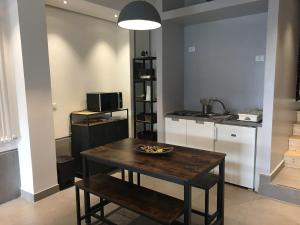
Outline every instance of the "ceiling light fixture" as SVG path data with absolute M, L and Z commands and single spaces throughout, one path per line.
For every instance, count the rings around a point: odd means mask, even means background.
M 119 16 L 116 14 L 113 16 L 116 18 Z
M 63 2 L 65 5 L 68 4 L 68 1 L 64 0 Z
M 160 27 L 161 27 L 161 18 L 158 12 L 154 6 L 149 3 L 145 1 L 133 1 L 127 5 L 121 10 L 118 21 L 118 26 L 119 26 L 126 29 L 133 30 L 149 30 L 156 29 Z

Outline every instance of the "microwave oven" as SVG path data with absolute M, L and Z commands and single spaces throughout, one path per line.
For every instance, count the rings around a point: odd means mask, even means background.
M 117 110 L 118 109 L 123 108 L 122 95 L 122 93 L 120 92 L 113 92 L 111 93 L 87 93 L 87 108 L 89 111 L 100 112 Z

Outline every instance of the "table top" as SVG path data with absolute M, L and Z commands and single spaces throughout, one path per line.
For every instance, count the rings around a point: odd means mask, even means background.
M 89 160 L 124 169 L 158 178 L 177 183 L 189 182 L 206 173 L 207 173 L 220 164 L 225 158 L 225 154 L 177 146 L 169 145 L 148 141 L 129 138 L 82 152 L 81 154 Z M 174 150 L 172 153 L 164 155 L 150 155 L 142 153 L 136 151 L 137 147 L 143 144 L 148 145 L 173 146 Z

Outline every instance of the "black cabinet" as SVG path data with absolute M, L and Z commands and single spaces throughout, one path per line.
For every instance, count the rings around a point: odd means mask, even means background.
M 73 157 L 67 156 L 61 156 L 57 157 L 57 169 L 58 181 L 60 189 L 61 190 L 65 189 L 74 185 L 75 169 L 75 162 Z
M 72 155 L 75 159 L 76 176 L 82 177 L 82 167 L 81 152 L 85 150 L 93 148 L 113 142 L 120 140 L 125 139 L 129 137 L 128 126 L 128 109 L 119 109 L 121 110 L 106 112 L 91 112 L 87 111 L 73 112 L 70 119 L 71 121 Z M 117 168 L 108 167 L 108 166 L 96 164 L 90 165 L 92 175 L 100 172 L 105 173 L 111 172 Z M 112 113 L 119 113 L 123 111 L 126 112 L 126 117 L 122 116 L 114 117 Z

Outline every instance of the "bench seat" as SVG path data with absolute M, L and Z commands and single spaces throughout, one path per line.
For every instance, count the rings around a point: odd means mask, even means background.
M 133 211 L 139 214 L 149 218 L 162 224 L 170 225 L 176 223 L 176 221 L 183 213 L 184 209 L 184 205 L 183 201 L 167 195 L 133 184 L 129 183 L 108 175 L 99 174 L 86 179 L 76 182 L 76 187 L 97 196 L 107 200 L 111 202 Z

